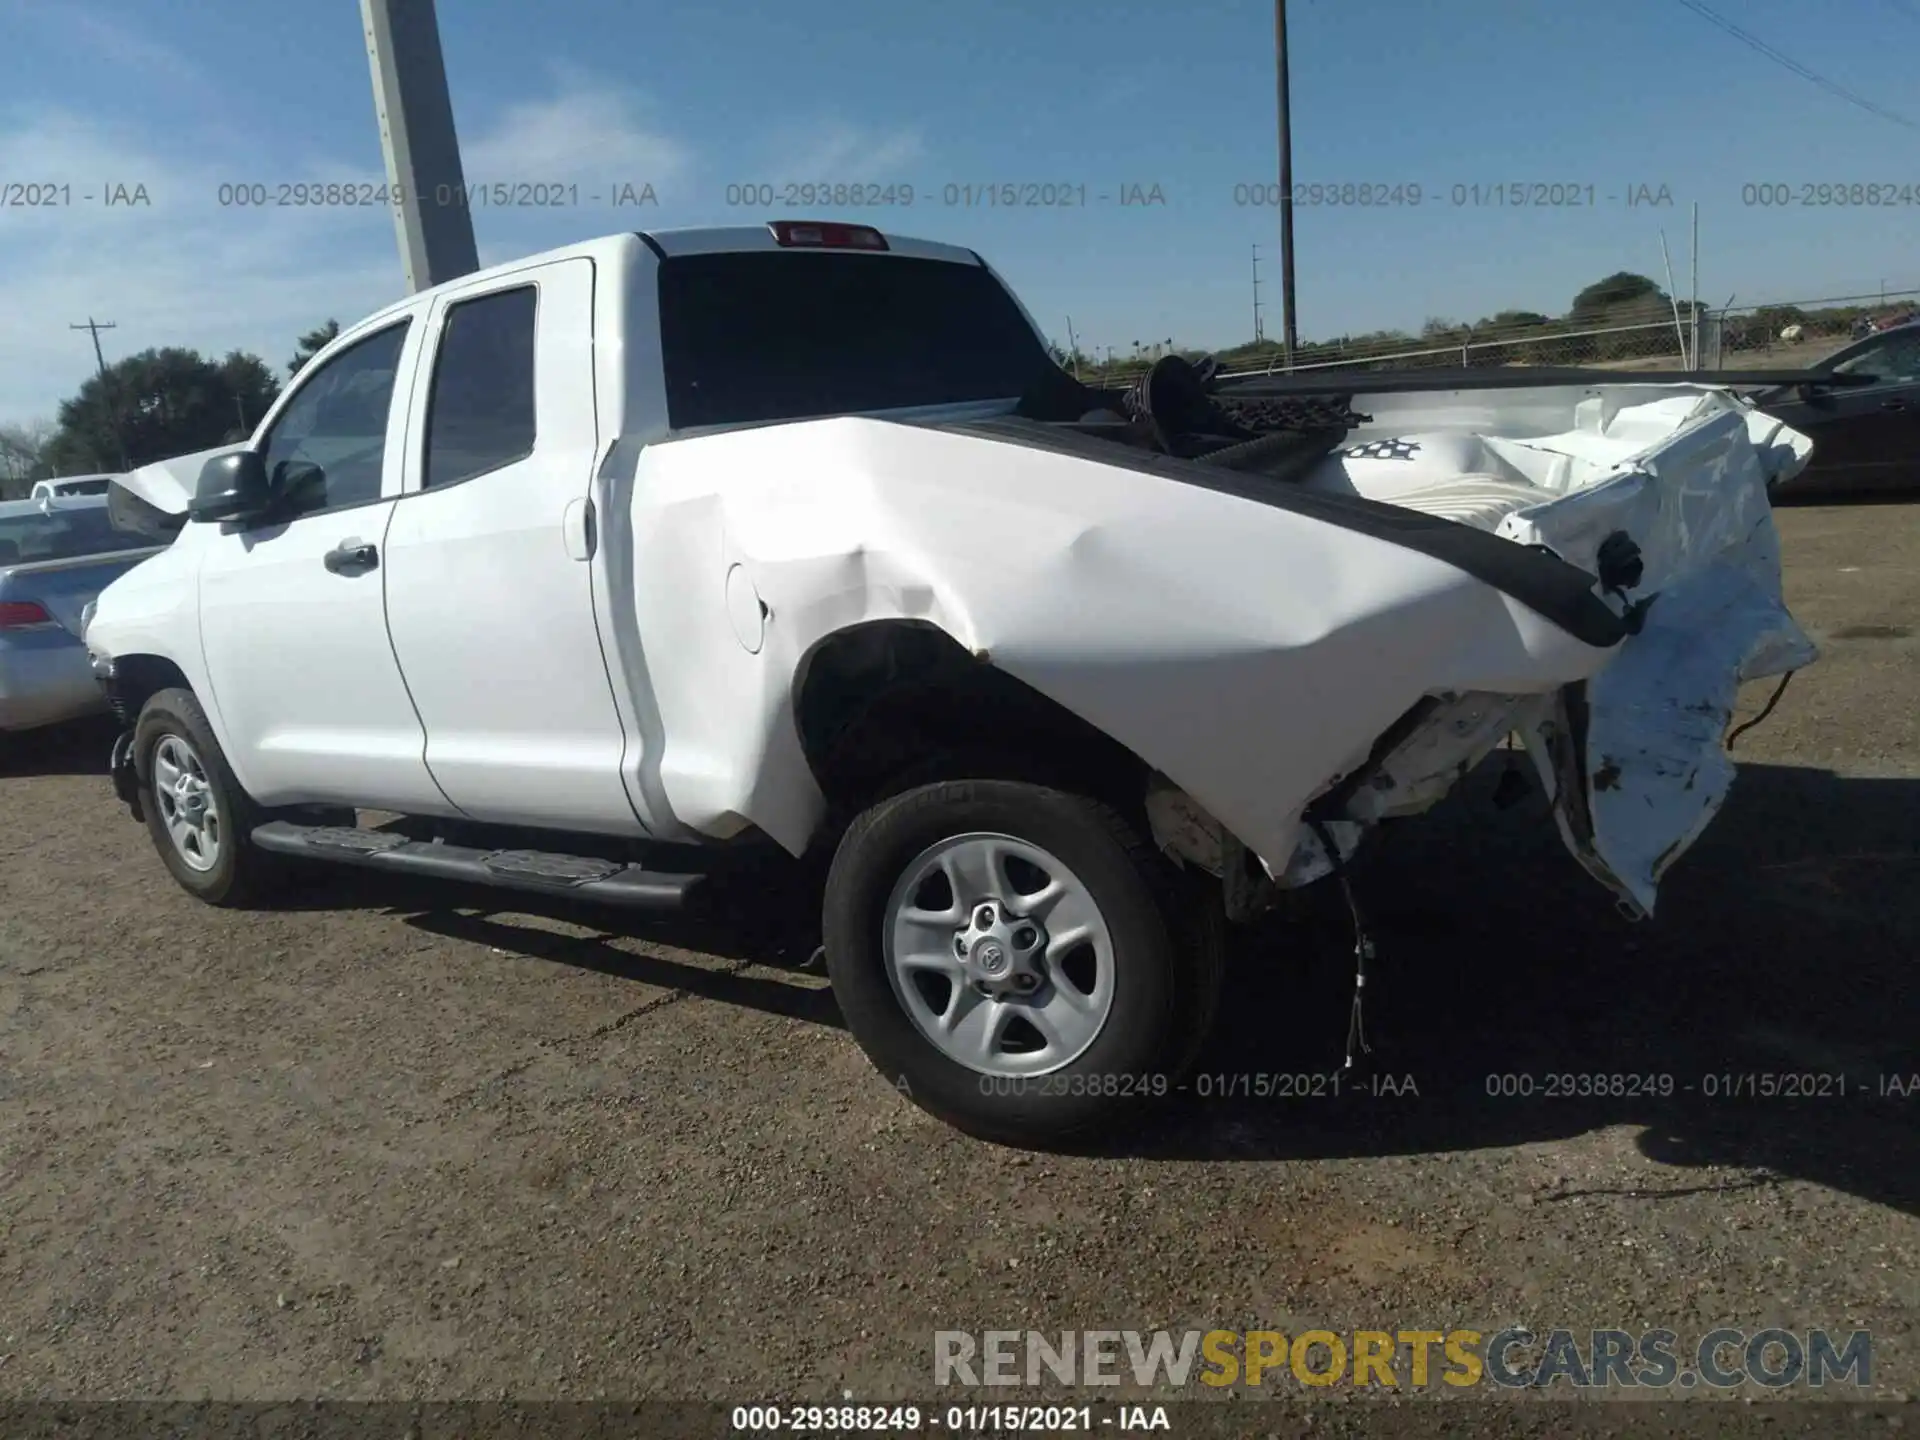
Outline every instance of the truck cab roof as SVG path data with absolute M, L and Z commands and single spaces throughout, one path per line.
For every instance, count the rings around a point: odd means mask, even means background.
M 444 283 L 460 285 L 534 265 L 573 258 L 586 258 L 611 264 L 624 260 L 638 243 L 662 259 L 710 254 L 776 252 L 784 248 L 776 236 L 774 225 L 805 222 L 774 221 L 750 225 L 692 227 L 620 233 L 596 237 L 502 262 Z M 985 268 L 986 263 L 978 253 L 964 247 L 877 231 L 885 241 L 885 250 L 863 248 L 858 252 L 883 258 L 888 256 L 932 260 Z M 367 329 L 413 307 L 442 287 L 434 286 L 381 308 L 350 328 L 355 331 Z M 849 253 L 825 247 L 821 253 Z

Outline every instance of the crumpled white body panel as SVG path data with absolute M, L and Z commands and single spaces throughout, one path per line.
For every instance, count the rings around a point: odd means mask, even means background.
M 1506 413 L 1460 415 L 1475 431 L 1432 429 L 1451 418 L 1432 395 L 1366 397 L 1373 419 L 1308 482 L 1449 516 L 1524 544 L 1539 544 L 1592 572 L 1601 542 L 1618 530 L 1634 538 L 1646 568 L 1632 598 L 1656 595 L 1642 630 L 1588 683 L 1583 772 L 1591 782 L 1582 796 L 1556 795 L 1556 816 L 1574 854 L 1636 914 L 1651 914 L 1659 877 L 1702 832 L 1723 803 L 1735 771 L 1722 743 L 1739 685 L 1811 664 L 1817 651 L 1790 615 L 1782 598 L 1779 543 L 1766 488 L 1804 469 L 1812 450 L 1807 438 L 1717 389 L 1620 385 L 1569 402 L 1565 390 L 1490 392 L 1472 407 L 1498 401 Z M 1516 708 L 1514 725 L 1540 746 L 1539 714 Z M 1573 816 L 1584 808 L 1592 837 L 1582 838 Z M 1536 757 L 1550 787 L 1558 781 L 1545 754 Z M 1502 426 L 1504 435 L 1477 433 L 1481 426 Z
M 796 853 L 810 838 L 825 808 L 800 749 L 791 700 L 808 653 L 826 636 L 867 620 L 925 621 L 1114 736 L 1181 788 L 1278 875 L 1296 854 L 1307 802 L 1364 759 L 1380 734 L 1424 695 L 1503 697 L 1520 719 L 1546 708 L 1561 687 L 1607 673 L 1621 651 L 1586 645 L 1494 588 L 1433 557 L 1293 511 L 1086 457 L 876 419 L 842 418 L 687 438 L 613 456 L 600 477 L 634 553 L 615 567 L 637 600 L 630 618 L 612 607 L 611 662 L 650 703 L 649 752 L 630 781 L 656 828 L 725 836 L 751 822 Z M 1596 692 L 1590 748 L 1622 759 L 1621 803 L 1602 806 L 1599 850 L 1650 903 L 1654 832 L 1687 819 L 1669 798 L 1652 826 L 1628 822 L 1686 748 L 1718 753 L 1718 735 L 1679 721 L 1764 665 L 1792 661 L 1797 633 L 1781 605 L 1761 464 L 1739 402 L 1685 386 L 1675 411 L 1638 415 L 1596 439 L 1591 457 L 1548 454 L 1535 468 L 1590 487 L 1566 497 L 1495 472 L 1493 488 L 1447 455 L 1416 489 L 1470 482 L 1449 500 L 1483 527 L 1540 539 L 1582 564 L 1581 546 L 1627 527 L 1647 550 L 1647 589 L 1674 587 L 1627 649 L 1647 652 Z M 1484 435 L 1511 421 L 1496 450 L 1572 428 L 1580 392 L 1525 392 L 1503 413 L 1500 395 L 1363 397 L 1375 420 L 1355 445 L 1393 425 L 1395 399 L 1410 426 Z M 1458 732 L 1482 755 L 1508 728 L 1482 706 Z M 742 577 L 766 612 L 743 636 Z M 1734 640 L 1722 628 L 1736 611 L 1750 635 Z M 1670 398 L 1675 388 L 1623 387 Z
M 1593 842 L 1582 858 L 1637 913 L 1652 913 L 1658 879 L 1718 813 L 1733 782 L 1735 767 L 1722 742 L 1740 684 L 1799 669 L 1817 658 L 1817 649 L 1790 615 L 1783 600 L 1779 539 L 1767 493 L 1768 480 L 1796 474 L 1812 453 L 1808 440 L 1716 391 L 1695 399 L 1683 432 L 1620 464 L 1618 475 L 1588 491 L 1509 516 L 1498 532 L 1523 543 L 1542 543 L 1584 568 L 1608 530 L 1625 528 L 1639 544 L 1647 571 L 1636 593 L 1656 595 L 1641 630 L 1589 684 L 1585 758 Z M 1688 400 L 1678 397 L 1660 404 L 1678 411 Z M 1564 834 L 1568 812 L 1558 811 Z

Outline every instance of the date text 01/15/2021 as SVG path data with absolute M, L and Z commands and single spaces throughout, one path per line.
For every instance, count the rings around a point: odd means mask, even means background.
M 741 182 L 725 186 L 724 205 L 759 209 L 825 206 L 854 209 L 930 207 L 951 208 L 1080 209 L 1096 207 L 1167 208 L 1165 189 L 1156 182 L 1131 181 L 1102 185 L 1070 181 L 1016 181 L 949 183 L 936 187 L 900 182 Z
M 730 1428 L 736 1433 L 835 1432 L 917 1433 L 927 1429 L 958 1434 L 1034 1432 L 1043 1434 L 1090 1433 L 1097 1429 L 1170 1431 L 1172 1427 L 1164 1406 L 1149 1404 L 1126 1404 L 1097 1407 L 1089 1405 L 961 1405 L 923 1408 L 915 1405 L 799 1405 L 759 1404 L 732 1407 Z
M 1489 1073 L 1484 1080 L 1485 1095 L 1495 1098 L 1552 1099 L 1655 1098 L 1664 1100 L 1687 1096 L 1710 1100 L 1773 1100 L 1904 1099 L 1920 1096 L 1920 1075 L 1887 1074 L 1870 1077 L 1839 1072 L 1788 1072 L 1718 1071 L 1683 1079 L 1668 1073 Z
M 0 180 L 0 209 L 20 209 L 71 208 L 76 201 L 87 204 L 98 204 L 105 208 L 152 208 L 152 199 L 144 183 L 106 182 L 91 186 L 83 185 L 77 192 L 70 182 L 62 180 L 25 181 L 17 180 Z
M 463 204 L 468 208 L 576 208 L 583 203 L 615 208 L 658 205 L 658 196 L 649 182 L 617 181 L 583 187 L 576 182 L 442 182 L 421 196 L 421 201 L 442 207 Z M 234 182 L 219 185 L 215 201 L 221 208 L 337 208 L 398 207 L 406 203 L 409 192 L 402 186 L 369 182 Z
M 1238 207 L 1273 207 L 1286 199 L 1301 208 L 1473 208 L 1592 209 L 1606 203 L 1632 208 L 1671 208 L 1676 202 L 1667 183 L 1637 182 L 1603 186 L 1590 182 L 1498 181 L 1428 185 L 1412 182 L 1360 182 L 1298 183 L 1285 192 L 1274 182 L 1258 181 L 1234 185 L 1231 200 Z
M 1177 1093 L 1203 1099 L 1257 1099 L 1290 1100 L 1337 1099 L 1344 1097 L 1381 1098 L 1419 1098 L 1420 1091 L 1413 1074 L 1331 1072 L 1199 1072 L 1178 1083 L 1160 1073 L 1124 1074 L 1111 1072 L 978 1077 L 982 1093 L 998 1095 L 1101 1095 L 1121 1097 L 1163 1097 Z

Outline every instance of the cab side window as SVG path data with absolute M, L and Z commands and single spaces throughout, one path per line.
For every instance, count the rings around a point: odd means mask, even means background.
M 410 321 L 404 320 L 358 342 L 301 378 L 299 391 L 271 428 L 262 454 L 271 484 L 282 500 L 284 514 L 301 514 L 370 502 L 380 498 L 388 424 L 399 359 Z
M 428 489 L 455 484 L 530 457 L 536 436 L 535 389 L 536 287 L 529 285 L 450 305 L 436 355 L 428 407 L 424 484 Z

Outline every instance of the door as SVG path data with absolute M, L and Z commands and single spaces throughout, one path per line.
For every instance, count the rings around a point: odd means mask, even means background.
M 425 737 L 387 638 L 382 545 L 400 486 L 400 447 L 420 326 L 402 318 L 304 371 L 259 444 L 280 507 L 272 524 L 225 525 L 205 541 L 199 573 L 202 647 L 224 745 L 244 787 L 263 804 L 336 803 L 416 813 L 446 813 L 448 806 L 424 763 Z
M 1920 485 L 1920 326 L 1879 335 L 1859 344 L 1831 366 L 1834 374 L 1872 377 L 1873 383 L 1815 390 L 1806 398 L 1766 405 L 1767 412 L 1808 435 L 1815 448 L 1804 482 L 1788 482 L 1791 494 L 1814 490 L 1863 491 Z
M 403 497 L 396 507 L 384 553 L 389 628 L 395 653 L 426 730 L 426 762 L 449 799 L 476 820 L 621 834 L 645 833 L 619 774 L 625 739 L 596 625 L 590 566 L 595 540 L 589 496 L 599 448 L 593 369 L 594 266 L 588 259 L 531 266 L 452 290 L 434 301 L 421 380 L 424 445 L 409 445 Z

